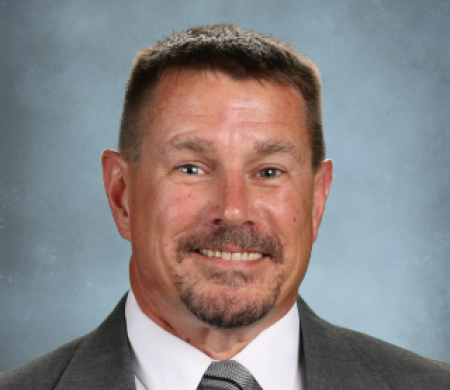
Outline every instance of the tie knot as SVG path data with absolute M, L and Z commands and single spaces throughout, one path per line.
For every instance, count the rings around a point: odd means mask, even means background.
M 210 364 L 203 377 L 197 390 L 251 390 L 255 382 L 255 380 L 250 372 L 241 364 L 233 360 L 226 361 L 217 361 Z

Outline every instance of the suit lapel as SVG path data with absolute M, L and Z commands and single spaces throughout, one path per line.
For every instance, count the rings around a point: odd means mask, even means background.
M 135 390 L 135 386 L 131 355 L 131 347 L 129 346 L 126 328 L 125 313 L 125 308 L 126 294 L 107 319 L 94 331 L 86 336 L 73 356 L 66 370 L 55 388 L 57 390 L 105 389 L 112 390 Z
M 353 346 L 341 332 L 339 327 L 331 325 L 317 316 L 299 296 L 297 301 L 301 324 L 301 342 L 306 364 L 308 390 L 334 390 L 369 389 L 386 390 L 391 389 L 377 372 L 375 367 L 371 367 L 362 353 Z

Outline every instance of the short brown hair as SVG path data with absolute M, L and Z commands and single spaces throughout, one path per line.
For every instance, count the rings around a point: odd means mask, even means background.
M 179 34 L 175 34 L 137 53 L 133 63 L 127 84 L 119 138 L 119 151 L 128 161 L 139 162 L 142 141 L 146 133 L 139 124 L 139 112 L 143 104 L 148 102 L 162 76 L 174 69 L 185 70 L 202 70 L 221 71 L 236 79 L 250 79 L 265 80 L 298 88 L 306 104 L 307 125 L 309 130 L 312 150 L 312 167 L 315 172 L 325 157 L 325 145 L 322 126 L 321 99 L 321 83 L 319 73 L 313 62 L 298 52 L 290 45 L 278 39 L 242 29 L 233 25 L 218 25 L 194 28 Z

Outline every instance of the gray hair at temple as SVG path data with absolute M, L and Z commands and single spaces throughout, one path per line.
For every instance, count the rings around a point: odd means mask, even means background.
M 315 172 L 325 158 L 325 145 L 322 124 L 321 93 L 321 84 L 319 72 L 313 62 L 298 52 L 290 45 L 278 39 L 242 29 L 233 25 L 218 24 L 217 25 L 193 28 L 181 33 L 173 35 L 137 53 L 133 63 L 127 84 L 119 138 L 119 151 L 129 162 L 139 162 L 142 142 L 150 126 L 152 114 L 152 103 L 158 82 L 167 73 L 174 70 L 220 71 L 237 80 L 253 79 L 267 81 L 297 88 L 305 101 L 307 126 L 309 131 L 312 151 L 312 167 Z M 143 115 L 144 109 L 147 115 Z

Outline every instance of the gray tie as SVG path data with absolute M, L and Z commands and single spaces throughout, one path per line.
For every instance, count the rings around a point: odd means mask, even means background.
M 229 360 L 227 361 L 219 361 L 211 363 L 204 375 L 197 390 L 252 390 L 255 380 L 249 371 L 239 363 L 233 360 Z

